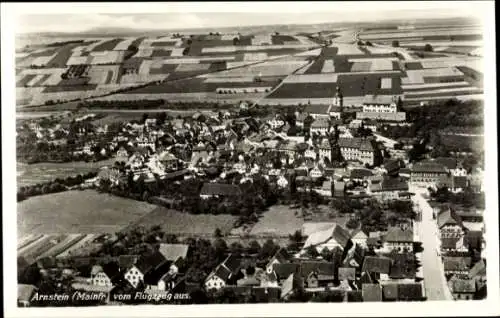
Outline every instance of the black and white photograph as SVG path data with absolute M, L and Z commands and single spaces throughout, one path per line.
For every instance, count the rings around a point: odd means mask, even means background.
M 180 315 L 252 316 L 257 315 L 346 315 L 499 314 L 498 199 L 494 1 L 389 1 L 359 2 L 327 1 L 323 2 L 61 3 L 2 4 L 2 164 L 3 176 L 4 300 L 7 316 L 18 317 L 141 316 Z

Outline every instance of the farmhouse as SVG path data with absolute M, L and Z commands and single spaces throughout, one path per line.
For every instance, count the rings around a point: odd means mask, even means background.
M 210 273 L 205 280 L 205 287 L 207 290 L 214 289 L 219 289 L 223 288 L 228 285 L 232 280 L 237 281 L 240 270 L 240 260 L 236 258 L 233 254 L 230 254 L 221 264 L 217 266 L 215 270 Z
M 302 252 L 305 252 L 308 247 L 314 246 L 320 253 L 325 247 L 332 251 L 336 246 L 343 250 L 347 248 L 348 250 L 352 246 L 352 242 L 350 238 L 350 233 L 338 224 L 334 224 L 333 226 L 321 231 L 316 232 L 309 235 L 303 247 Z
M 395 200 L 404 198 L 409 200 L 409 192 L 408 194 L 409 187 L 407 182 L 405 179 L 398 177 L 389 177 L 385 176 L 381 181 L 377 180 L 371 180 L 368 189 L 368 193 L 373 194 L 378 200 L 384 201 Z
M 312 105 L 307 105 L 304 110 L 304 113 L 310 115 L 313 119 L 324 118 L 328 119 L 330 117 L 329 112 L 331 105 L 320 105 L 310 104 Z
M 382 121 L 393 122 L 402 122 L 406 121 L 406 113 L 404 112 L 381 112 L 371 111 L 367 112 L 363 111 L 364 112 L 356 112 L 356 119 L 361 119 L 361 120 L 365 119 Z
M 383 247 L 388 250 L 391 251 L 404 252 L 405 250 L 409 252 L 413 251 L 413 229 L 403 229 L 399 227 L 390 227 L 387 232 L 387 233 L 384 237 L 383 242 Z
M 280 248 L 275 254 L 269 261 L 266 266 L 266 272 L 270 274 L 273 272 L 273 266 L 276 264 L 282 264 L 288 262 L 291 258 L 291 257 L 287 251 L 283 248 Z
M 441 248 L 443 251 L 452 250 L 465 251 L 468 249 L 464 246 L 463 241 L 465 233 L 461 218 L 454 210 L 449 207 L 439 213 L 437 217 L 437 222 L 441 240 L 442 241 Z
M 366 256 L 364 260 L 362 268 L 362 272 L 368 273 L 373 278 L 386 281 L 389 280 L 389 275 L 392 262 L 391 258 L 379 256 Z
M 461 279 L 454 276 L 448 281 L 448 285 L 453 296 L 455 300 L 469 300 L 473 299 L 476 292 L 476 285 L 474 279 Z
M 311 124 L 310 131 L 311 134 L 326 135 L 329 129 L 330 125 L 329 119 L 321 117 L 314 120 L 315 121 Z

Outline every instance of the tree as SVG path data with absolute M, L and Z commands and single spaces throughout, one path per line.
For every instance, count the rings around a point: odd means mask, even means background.
M 272 257 L 277 252 L 280 247 L 274 243 L 275 242 L 271 239 L 268 239 L 264 244 L 262 247 L 261 253 L 260 257 L 266 259 Z
M 255 240 L 253 240 L 249 243 L 248 252 L 250 254 L 256 254 L 261 252 L 261 247 L 259 243 Z
M 400 45 L 398 40 L 393 40 L 392 43 L 392 47 L 399 47 Z
M 349 219 L 346 223 L 346 227 L 350 229 L 357 229 L 359 226 L 360 225 L 358 220 L 354 218 Z
M 309 258 L 313 258 L 314 259 L 321 255 L 317 251 L 316 247 L 311 245 L 312 246 L 307 247 L 306 250 L 306 254 Z
M 425 52 L 433 52 L 433 48 L 432 45 L 428 44 L 425 44 L 424 49 Z
M 331 262 L 333 258 L 333 254 L 326 246 L 322 249 L 321 253 L 321 257 L 325 260 Z
M 217 238 L 221 238 L 223 236 L 222 234 L 222 230 L 221 232 L 220 228 L 217 228 L 214 232 L 214 236 Z

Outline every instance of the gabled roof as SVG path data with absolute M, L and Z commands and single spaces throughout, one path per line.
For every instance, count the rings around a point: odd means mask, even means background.
M 438 173 L 445 174 L 448 172 L 444 166 L 440 164 L 436 163 L 428 162 L 422 162 L 414 165 L 413 165 L 412 169 L 412 173 Z
M 241 267 L 241 260 L 234 254 L 230 254 L 224 261 L 222 264 L 233 274 L 236 274 L 239 270 Z
M 380 285 L 376 284 L 363 284 L 362 289 L 363 301 L 367 302 L 374 301 L 382 301 L 382 288 Z
M 382 286 L 384 300 L 398 300 L 398 284 L 387 284 Z
M 380 273 L 389 274 L 392 261 L 391 259 L 386 257 L 370 256 L 366 256 L 364 259 L 362 271 Z
M 468 272 L 471 264 L 471 257 L 456 257 L 444 256 L 443 258 L 444 270 L 447 271 L 464 271 Z
M 479 260 L 481 261 L 476 262 L 476 263 L 471 269 L 469 273 L 469 278 L 474 278 L 478 276 L 486 276 L 486 263 L 484 259 Z
M 281 263 L 283 263 L 289 260 L 291 257 L 290 255 L 285 248 L 281 248 L 275 253 L 274 258 L 277 260 Z
M 165 244 L 161 243 L 159 248 L 159 252 L 164 256 L 166 260 L 171 261 L 175 261 L 180 258 L 184 258 L 185 259 L 187 255 L 189 247 L 189 245 L 185 244 Z
M 398 300 L 403 301 L 415 301 L 422 300 L 423 296 L 423 294 L 422 285 L 418 283 L 401 283 L 397 285 L 398 287 Z
M 312 104 L 314 105 L 307 105 L 304 110 L 304 113 L 315 114 L 321 114 L 326 115 L 329 113 L 330 105 L 316 105 Z
M 149 272 L 155 269 L 167 261 L 164 256 L 160 253 L 159 252 L 156 252 L 140 257 L 135 264 L 135 268 L 136 267 L 145 275 Z
M 413 242 L 413 230 L 409 229 L 408 230 L 404 230 L 399 227 L 390 227 L 387 232 L 387 233 L 384 238 L 385 243 L 386 242 Z
M 350 239 L 350 235 L 348 231 L 336 223 L 334 226 L 324 230 L 313 233 L 308 237 L 304 245 L 304 249 L 310 246 L 315 246 L 326 243 L 331 239 L 334 239 L 340 246 L 345 247 Z
M 330 275 L 335 275 L 335 264 L 331 262 L 321 261 L 305 261 L 300 264 L 300 268 L 299 270 L 302 277 L 306 278 L 312 273 L 327 275 L 332 276 Z
M 290 274 L 294 273 L 298 271 L 300 267 L 300 264 L 296 263 L 285 263 L 281 264 L 275 264 L 273 265 L 273 269 L 279 281 L 286 278 L 290 276 Z
M 354 168 L 356 169 L 352 169 L 350 173 L 350 178 L 353 179 L 362 179 L 373 175 L 373 173 L 371 170 L 362 168 Z
M 433 161 L 440 164 L 444 166 L 448 169 L 450 170 L 458 168 L 457 167 L 457 161 L 455 158 L 447 157 L 437 157 L 439 158 L 435 158 Z
M 231 275 L 231 271 L 225 267 L 221 264 L 220 265 L 216 267 L 215 272 L 214 270 L 213 275 L 208 276 L 210 277 L 215 276 L 219 277 L 222 281 L 226 282 L 229 278 Z
M 438 214 L 437 219 L 438 227 L 441 228 L 446 225 L 457 225 L 461 227 L 463 227 L 461 218 L 460 217 L 455 211 L 455 210 L 448 206 L 447 208 L 446 208 Z

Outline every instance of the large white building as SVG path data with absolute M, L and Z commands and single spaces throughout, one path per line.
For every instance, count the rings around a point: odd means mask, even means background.
M 382 95 L 365 95 L 363 102 L 363 112 L 367 112 L 390 113 L 397 113 L 397 104 L 398 100 L 396 96 Z
M 359 161 L 364 164 L 374 165 L 375 161 L 375 152 L 376 150 L 371 140 L 367 139 L 359 138 L 339 138 L 338 143 L 341 153 L 345 160 L 350 161 Z

